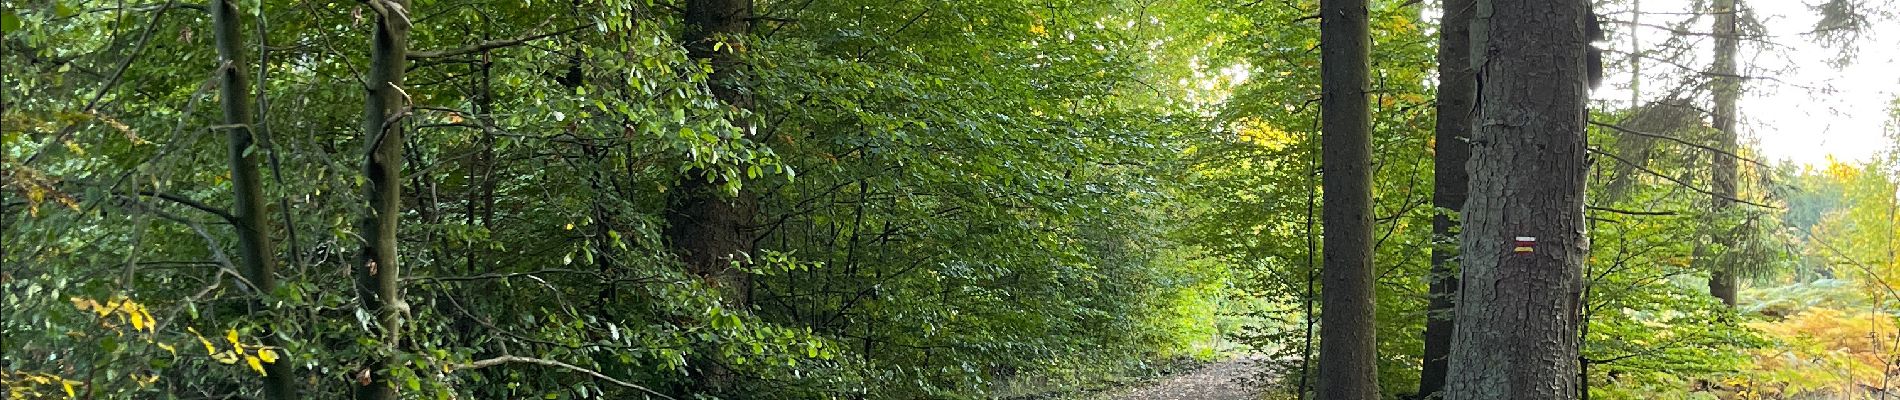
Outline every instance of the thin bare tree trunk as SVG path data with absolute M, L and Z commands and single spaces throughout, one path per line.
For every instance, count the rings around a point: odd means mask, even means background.
M 1641 85 L 1643 74 L 1642 52 L 1640 36 L 1635 31 L 1641 27 L 1641 18 L 1643 13 L 1641 0 L 1632 0 L 1631 6 L 1630 29 L 1628 33 L 1630 49 L 1628 64 L 1631 69 L 1630 88 L 1630 100 L 1629 107 L 1641 107 L 1642 92 Z
M 228 160 L 234 196 L 233 216 L 238 238 L 239 256 L 245 278 L 251 283 L 259 301 L 253 302 L 254 312 L 261 313 L 258 323 L 263 329 L 259 333 L 265 346 L 282 347 L 275 334 L 273 318 L 268 315 L 266 302 L 262 301 L 275 290 L 275 276 L 278 264 L 271 234 L 272 227 L 265 211 L 258 157 L 262 152 L 252 128 L 254 119 L 248 92 L 250 88 L 241 40 L 239 14 L 234 3 L 228 0 L 219 0 L 210 5 L 214 28 L 215 43 L 221 62 L 219 70 L 223 123 L 228 136 Z M 265 364 L 264 383 L 266 398 L 276 400 L 295 399 L 297 395 L 291 362 L 281 359 L 277 362 Z
M 1448 400 L 1575 399 L 1578 395 L 1578 314 L 1582 265 L 1589 247 L 1584 219 L 1586 162 L 1585 105 L 1587 98 L 1587 32 L 1591 6 L 1587 0 L 1538 1 L 1478 0 L 1472 38 L 1474 68 L 1478 73 L 1478 115 L 1473 132 L 1468 197 L 1462 212 L 1461 265 L 1462 275 L 1446 393 Z
M 1325 206 L 1322 211 L 1323 245 L 1320 343 L 1316 398 L 1323 400 L 1371 400 L 1380 398 L 1377 377 L 1374 297 L 1371 198 L 1369 90 L 1369 46 L 1368 9 L 1366 0 L 1326 0 L 1321 2 L 1322 104 L 1322 188 Z
M 409 111 L 407 95 L 402 92 L 409 25 L 409 4 L 404 0 L 368 0 L 377 15 L 372 41 L 370 64 L 365 81 L 368 94 L 363 123 L 365 137 L 364 172 L 368 182 L 364 189 L 367 203 L 357 227 L 364 241 L 357 265 L 353 272 L 362 307 L 378 319 L 375 335 L 379 348 L 372 352 L 365 370 L 358 372 L 355 397 L 360 400 L 391 400 L 397 397 L 389 372 L 396 362 L 388 355 L 399 346 L 402 320 L 408 315 L 408 308 L 400 293 L 400 264 L 397 252 L 403 169 L 404 118 Z

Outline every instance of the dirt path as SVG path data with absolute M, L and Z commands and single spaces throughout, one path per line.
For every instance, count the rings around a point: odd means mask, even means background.
M 1256 373 L 1260 359 L 1254 358 L 1240 358 L 1207 365 L 1190 372 L 1101 396 L 1098 400 L 1253 400 L 1258 398 L 1260 391 L 1257 384 L 1252 384 L 1241 381 Z

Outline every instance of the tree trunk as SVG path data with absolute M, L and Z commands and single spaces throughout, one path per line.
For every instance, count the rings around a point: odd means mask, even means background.
M 1715 0 L 1713 4 L 1715 47 L 1715 61 L 1711 70 L 1714 86 L 1713 126 L 1718 138 L 1715 146 L 1733 155 L 1736 146 L 1737 101 L 1741 83 L 1737 71 L 1737 55 L 1739 48 L 1738 23 L 1739 9 L 1737 0 Z M 1733 206 L 1736 195 L 1737 160 L 1723 154 L 1712 154 L 1713 211 L 1719 215 Z M 1732 308 L 1735 304 L 1738 281 L 1732 262 L 1725 262 L 1719 254 L 1703 254 L 1696 258 L 1709 267 L 1711 274 L 1709 285 L 1710 294 Z M 1710 227 L 1709 234 L 1722 252 L 1727 252 L 1735 240 L 1724 227 Z
M 277 264 L 275 248 L 270 234 L 272 229 L 265 212 L 258 158 L 261 153 L 251 126 L 254 120 L 248 92 L 250 88 L 239 30 L 240 21 L 236 5 L 227 0 L 219 0 L 210 6 L 214 28 L 215 44 L 222 64 L 219 68 L 220 94 L 224 124 L 228 135 L 228 160 L 234 196 L 233 215 L 243 273 L 259 300 L 252 304 L 256 312 L 264 313 L 257 321 L 262 328 L 259 335 L 265 345 L 282 348 L 274 333 L 273 324 L 264 301 L 274 290 Z M 281 358 L 278 362 L 265 364 L 264 388 L 267 399 L 279 400 L 292 399 L 297 397 L 292 363 Z
M 1380 398 L 1376 372 L 1375 303 L 1373 287 L 1370 147 L 1369 88 L 1369 49 L 1368 12 L 1366 0 L 1326 0 L 1321 2 L 1322 98 L 1322 189 L 1325 207 L 1322 212 L 1323 244 L 1320 345 L 1316 399 L 1328 400 L 1370 400 Z
M 364 172 L 368 182 L 364 189 L 367 206 L 357 226 L 364 241 L 358 264 L 353 272 L 363 308 L 379 319 L 375 334 L 380 347 L 371 352 L 365 370 L 359 371 L 355 396 L 358 400 L 388 400 L 396 398 L 395 387 L 389 379 L 389 370 L 397 365 L 390 355 L 400 344 L 400 327 L 409 310 L 400 293 L 400 265 L 397 250 L 398 221 L 401 213 L 401 193 L 405 115 L 408 111 L 407 96 L 402 93 L 409 22 L 408 2 L 404 0 L 369 0 L 377 15 L 372 41 L 371 58 L 365 82 L 368 94 L 363 123 L 365 138 Z
M 725 181 L 705 179 L 705 171 L 693 170 L 686 174 L 668 201 L 666 215 L 668 225 L 666 236 L 688 269 L 719 291 L 727 306 L 738 312 L 745 312 L 750 300 L 750 275 L 733 264 L 746 262 L 753 242 L 750 226 L 757 211 L 757 201 L 748 190 L 729 197 L 722 192 Z M 708 77 L 710 90 L 714 97 L 741 113 L 751 108 L 753 103 L 749 94 L 740 84 L 742 61 L 738 54 L 746 49 L 743 39 L 748 34 L 753 5 L 751 0 L 690 0 L 685 5 L 685 42 L 691 58 L 707 61 L 712 70 Z M 718 363 L 715 356 L 707 354 L 695 361 L 702 375 L 698 382 L 699 389 L 716 393 L 730 390 L 732 374 Z M 731 121 L 741 134 L 749 134 L 752 125 L 744 116 Z
M 1634 33 L 1642 25 L 1641 18 L 1643 13 L 1641 0 L 1632 0 L 1631 9 L 1629 41 L 1630 46 L 1628 63 L 1631 70 L 1630 87 L 1630 100 L 1629 107 L 1641 107 L 1642 89 L 1641 83 L 1643 78 L 1642 47 L 1639 34 Z
M 1584 215 L 1586 170 L 1585 105 L 1587 98 L 1587 22 L 1591 4 L 1584 0 L 1538 1 L 1478 0 L 1472 37 L 1474 69 L 1479 73 L 1478 116 L 1474 129 L 1461 242 L 1462 285 L 1455 311 L 1456 324 L 1445 394 L 1452 400 L 1574 399 L 1578 394 L 1578 311 L 1582 264 L 1589 250 Z
M 1457 220 L 1452 217 L 1464 206 L 1468 181 L 1466 164 L 1470 156 L 1469 143 L 1473 108 L 1475 101 L 1476 77 L 1470 66 L 1470 25 L 1474 4 L 1473 0 L 1444 0 L 1440 34 L 1440 38 L 1434 155 L 1435 169 L 1433 205 L 1439 210 L 1433 221 L 1432 265 L 1429 288 L 1430 300 L 1423 338 L 1424 347 L 1419 394 L 1420 399 L 1432 399 L 1443 390 L 1454 325 L 1453 306 L 1459 283 L 1455 266 Z

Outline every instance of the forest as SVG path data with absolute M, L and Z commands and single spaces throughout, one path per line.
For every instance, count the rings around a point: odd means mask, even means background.
M 1004 399 L 1349 400 L 1900 399 L 1900 4 L 1890 0 L 309 0 L 0 0 L 0 383 L 2 399 Z

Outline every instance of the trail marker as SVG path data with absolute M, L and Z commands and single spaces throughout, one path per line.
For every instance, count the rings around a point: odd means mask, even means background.
M 1517 253 L 1522 254 L 1534 252 L 1537 240 L 1535 237 L 1521 236 L 1515 238 L 1514 245 L 1515 243 L 1514 252 Z

